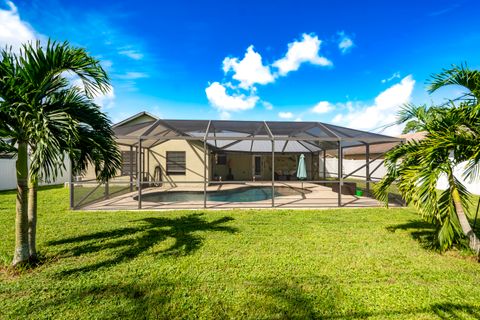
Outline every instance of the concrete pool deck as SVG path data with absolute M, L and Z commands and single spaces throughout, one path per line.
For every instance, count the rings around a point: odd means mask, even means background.
M 297 192 L 293 195 L 275 196 L 275 208 L 295 208 L 299 209 L 332 208 L 338 208 L 338 194 L 329 187 L 310 183 L 304 183 L 302 187 L 310 192 Z M 81 210 L 134 210 L 138 208 L 138 203 L 134 198 L 139 194 L 136 192 L 129 192 L 129 193 L 114 197 L 84 206 Z M 153 202 L 142 200 L 142 210 L 196 209 L 204 209 L 204 201 Z M 272 200 L 266 200 L 247 202 L 227 202 L 207 201 L 206 208 L 213 209 L 242 208 L 272 208 Z M 362 208 L 369 207 L 380 207 L 384 205 L 377 200 L 369 197 L 346 195 L 342 194 L 342 207 L 358 207 Z M 230 190 L 238 188 L 250 186 L 255 187 L 266 187 L 271 186 L 271 182 L 253 182 L 242 184 L 231 184 L 211 185 L 207 187 L 207 192 L 211 192 L 223 190 Z M 203 188 L 188 185 L 180 187 L 150 187 L 142 189 L 142 195 L 162 191 L 166 192 L 189 191 L 203 192 Z M 287 187 L 297 191 L 301 190 L 302 182 L 275 182 L 275 187 Z M 398 204 L 389 204 L 392 206 L 401 206 Z

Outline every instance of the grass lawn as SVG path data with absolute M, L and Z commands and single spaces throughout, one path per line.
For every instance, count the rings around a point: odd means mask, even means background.
M 282 210 L 180 211 L 164 212 L 84 212 L 68 210 L 68 190 L 61 188 L 43 188 L 39 194 L 38 247 L 45 262 L 35 269 L 16 273 L 8 268 L 14 248 L 14 192 L 0 192 L 0 318 L 5 319 L 126 319 L 130 318 L 177 319 L 193 318 L 302 319 L 314 318 L 341 319 L 371 318 L 376 319 L 480 319 L 480 265 L 465 251 L 452 251 L 441 254 L 425 247 L 425 239 L 432 235 L 430 226 L 421 222 L 412 209 L 342 209 L 310 211 Z

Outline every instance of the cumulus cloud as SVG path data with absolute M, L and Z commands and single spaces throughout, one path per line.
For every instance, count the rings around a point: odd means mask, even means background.
M 255 84 L 267 84 L 274 81 L 274 77 L 270 71 L 270 67 L 263 65 L 262 58 L 259 53 L 254 51 L 253 46 L 249 46 L 243 59 L 233 58 L 228 57 L 223 60 L 223 70 L 225 74 L 233 70 L 233 74 L 232 78 L 239 81 L 239 87 L 246 89 L 251 88 Z
M 298 70 L 302 63 L 308 63 L 323 66 L 328 66 L 333 65 L 331 61 L 324 57 L 319 55 L 320 46 L 322 41 L 315 35 L 303 34 L 301 41 L 294 41 L 288 45 L 288 50 L 285 56 L 273 63 L 273 66 L 277 68 L 279 74 L 283 76 L 289 73 L 289 72 Z
M 290 119 L 294 117 L 293 113 L 291 112 L 279 112 L 278 115 L 279 118 L 284 119 Z
M 255 51 L 252 45 L 248 47 L 242 59 L 235 57 L 226 57 L 223 61 L 222 65 L 225 76 L 231 76 L 231 79 L 226 79 L 222 82 L 213 82 L 205 89 L 207 98 L 212 106 L 220 111 L 220 117 L 225 118 L 230 117 L 232 112 L 247 110 L 254 108 L 257 103 L 262 103 L 265 109 L 272 110 L 273 108 L 272 104 L 261 100 L 257 94 L 257 85 L 266 85 L 275 82 L 277 78 L 285 76 L 290 72 L 298 70 L 303 63 L 309 63 L 315 65 L 328 66 L 332 65 L 331 61 L 319 54 L 321 42 L 316 35 L 310 34 L 303 34 L 301 40 L 297 40 L 289 44 L 287 53 L 280 59 L 271 64 L 265 64 L 260 53 Z M 283 112 L 278 117 L 285 117 L 290 114 Z M 287 118 L 294 118 L 292 115 Z
M 415 81 L 411 75 L 408 75 L 399 82 L 391 86 L 379 94 L 374 100 L 374 104 L 368 104 L 360 102 L 348 102 L 343 105 L 347 112 L 342 114 L 338 114 L 333 118 L 332 122 L 349 127 L 362 130 L 373 130 L 380 131 L 385 134 L 393 135 L 397 135 L 401 133 L 402 127 L 397 125 L 389 126 L 396 121 L 397 113 L 401 105 L 410 102 L 415 83 Z
M 122 55 L 123 55 L 135 60 L 141 60 L 144 56 L 143 54 L 138 51 L 130 49 L 126 50 L 120 50 L 118 53 Z
M 338 47 L 342 54 L 346 54 L 347 53 L 351 50 L 354 45 L 353 40 L 342 31 L 338 33 L 339 38 Z
M 225 85 L 223 85 L 218 82 L 212 82 L 205 90 L 207 98 L 213 106 L 221 112 L 221 115 L 226 116 L 225 112 L 229 114 L 231 112 L 235 112 L 248 110 L 254 108 L 259 99 L 255 94 L 251 93 L 249 95 L 238 93 L 229 94 Z
M 333 105 L 327 101 L 321 101 L 315 105 L 311 110 L 314 113 L 321 114 L 330 112 L 333 108 Z
M 20 48 L 22 44 L 39 39 L 44 37 L 38 34 L 37 34 L 33 28 L 26 22 L 21 20 L 17 7 L 10 1 L 5 2 L 9 8 L 5 10 L 0 9 L 0 47 L 11 46 L 16 52 Z

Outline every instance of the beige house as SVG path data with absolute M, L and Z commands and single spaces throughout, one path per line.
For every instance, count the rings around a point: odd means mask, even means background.
M 271 151 L 258 148 L 256 153 L 250 146 L 259 142 L 247 141 L 252 152 L 244 153 L 245 143 L 225 140 L 221 146 L 219 141 L 204 143 L 198 140 L 171 139 L 165 140 L 142 142 L 141 162 L 143 175 L 142 181 L 158 184 L 167 187 L 172 187 L 187 183 L 193 185 L 204 182 L 204 170 L 209 181 L 270 181 L 272 177 L 272 158 Z M 320 150 L 312 153 L 310 149 L 297 146 L 297 149 L 287 148 L 275 156 L 273 167 L 275 179 L 281 181 L 287 181 L 296 180 L 296 170 L 300 154 L 304 154 L 306 162 L 308 180 L 318 179 L 319 170 L 318 166 Z M 123 136 L 125 129 L 130 130 L 133 126 L 138 132 L 155 122 L 159 119 L 145 111 L 112 126 L 119 138 L 118 142 L 122 151 L 123 160 L 123 167 L 119 174 L 125 181 L 130 174 L 135 177 L 138 170 L 137 166 L 138 158 L 137 147 L 126 145 Z M 90 172 L 86 178 L 94 178 Z M 206 157 L 206 166 L 203 165 Z M 129 136 L 134 135 L 130 131 Z
M 277 199 L 279 206 L 316 206 L 320 204 L 325 206 L 351 204 L 371 205 L 373 200 L 353 197 L 356 191 L 355 185 L 342 181 L 350 175 L 343 173 L 343 155 L 348 149 L 390 143 L 400 143 L 403 139 L 317 122 L 207 120 L 178 120 L 160 119 L 146 112 L 142 112 L 112 126 L 122 153 L 123 163 L 117 177 L 104 184 L 97 184 L 91 172 L 75 181 L 76 188 L 71 187 L 71 207 L 79 207 L 100 199 L 102 208 L 111 206 L 115 203 L 116 208 L 144 208 L 142 202 L 149 208 L 164 208 L 168 206 L 178 208 L 197 206 L 206 207 L 232 204 L 243 207 L 249 202 L 254 206 L 265 205 L 274 207 Z M 326 159 L 329 154 L 337 154 L 336 176 L 327 175 Z M 301 162 L 305 169 L 305 176 L 300 179 L 296 175 Z M 365 179 L 367 191 L 371 180 L 368 174 Z M 349 197 L 342 203 L 342 194 Z M 366 160 L 367 173 L 370 162 Z

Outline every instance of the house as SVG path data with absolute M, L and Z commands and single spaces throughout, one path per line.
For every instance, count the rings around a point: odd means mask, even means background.
M 203 120 L 172 120 L 160 119 L 148 112 L 141 112 L 112 126 L 123 155 L 123 167 L 120 174 L 133 180 L 137 179 L 137 172 L 142 172 L 141 178 L 142 182 L 150 182 L 170 186 L 176 186 L 180 184 L 203 184 L 205 176 L 207 181 L 283 181 L 296 180 L 296 172 L 299 156 L 304 153 L 307 171 L 307 180 L 317 180 L 322 177 L 321 157 L 328 150 L 337 150 L 341 139 L 343 150 L 368 143 L 399 143 L 402 139 L 315 122 L 286 122 Z
M 280 205 L 317 205 L 318 200 L 323 205 L 342 206 L 342 194 L 349 196 L 346 201 L 352 205 L 359 201 L 366 206 L 377 204 L 374 200 L 351 198 L 356 191 L 352 183 L 343 183 L 344 174 L 333 177 L 327 173 L 326 158 L 328 152 L 335 152 L 339 156 L 336 165 L 337 172 L 343 172 L 343 152 L 349 148 L 386 143 L 400 143 L 403 139 L 318 122 L 210 120 L 193 120 L 161 119 L 146 112 L 141 112 L 114 125 L 113 130 L 122 153 L 123 163 L 117 177 L 104 185 L 97 183 L 91 169 L 86 176 L 76 177 L 75 188 L 71 188 L 71 208 L 78 207 L 101 199 L 99 206 L 110 206 L 114 203 L 116 208 L 142 208 L 142 198 L 150 208 L 168 205 L 182 208 L 182 203 L 187 207 L 202 205 L 208 207 L 207 202 L 235 203 L 239 205 L 244 201 L 275 207 L 275 198 L 282 199 Z M 296 173 L 302 154 L 305 162 L 307 177 L 298 184 Z M 240 198 L 243 191 L 251 195 L 246 201 Z M 368 190 L 370 180 L 365 178 Z M 259 203 L 257 196 L 263 199 Z
M 171 133 L 182 135 L 179 131 L 190 122 L 205 127 L 208 121 L 198 120 L 161 120 L 162 124 L 157 126 L 155 131 L 148 132 L 148 128 L 160 120 L 147 112 L 142 112 L 112 126 L 118 138 L 118 142 L 122 151 L 123 163 L 121 175 L 136 174 L 136 164 L 138 159 L 137 141 L 132 141 L 124 136 L 140 136 L 140 131 L 144 135 L 160 134 L 159 139 L 143 141 L 141 158 L 143 175 L 143 181 L 159 181 L 169 186 L 174 186 L 184 183 L 203 183 L 204 170 L 209 180 L 218 181 L 260 181 L 271 180 L 272 160 L 270 141 L 261 141 L 247 140 L 243 141 L 231 140 L 209 140 L 204 144 L 200 139 L 174 139 Z M 299 156 L 304 153 L 306 158 L 307 172 L 310 180 L 318 176 L 318 153 L 322 150 L 313 146 L 309 148 L 295 142 L 290 142 L 279 154 L 275 155 L 274 171 L 277 180 L 294 180 Z M 204 169 L 204 146 L 207 148 L 205 156 L 207 164 Z M 162 141 L 161 135 L 169 134 L 170 138 Z M 249 137 L 244 131 L 241 135 Z M 131 147 L 131 142 L 137 146 Z M 227 134 L 233 134 L 233 130 Z

